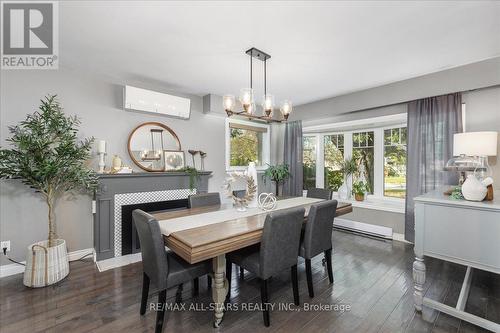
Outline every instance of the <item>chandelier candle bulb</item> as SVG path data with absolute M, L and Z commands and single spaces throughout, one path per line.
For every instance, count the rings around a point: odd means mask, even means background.
M 242 88 L 240 92 L 240 101 L 244 108 L 245 112 L 249 113 L 248 109 L 250 108 L 253 102 L 253 89 L 251 88 Z
M 233 95 L 224 95 L 223 98 L 223 102 L 224 108 L 226 112 L 230 113 L 233 111 L 235 103 L 235 96 Z
M 271 116 L 273 111 L 274 105 L 274 96 L 269 94 L 265 94 L 263 100 L 263 108 L 266 116 L 269 117 Z
M 287 120 L 289 116 L 292 111 L 292 105 L 291 101 L 285 100 L 282 105 L 281 110 L 283 115 L 285 119 L 286 120 Z
M 249 104 L 247 108 L 245 110 L 247 114 L 252 115 L 254 113 L 255 109 L 255 105 L 256 104 L 253 103 Z

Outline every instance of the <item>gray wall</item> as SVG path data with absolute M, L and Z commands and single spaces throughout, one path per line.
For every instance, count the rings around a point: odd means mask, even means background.
M 1 145 L 5 146 L 5 140 L 8 135 L 6 126 L 15 124 L 37 109 L 41 98 L 47 94 L 58 94 L 60 100 L 67 113 L 78 115 L 82 121 L 80 134 L 84 137 L 93 136 L 97 139 L 105 139 L 108 144 L 107 164 L 109 165 L 113 154 L 121 156 L 125 164 L 132 165 L 126 147 L 128 135 L 135 126 L 145 121 L 159 121 L 172 128 L 179 137 L 183 150 L 200 149 L 208 153 L 205 168 L 214 172 L 209 182 L 209 190 L 220 191 L 225 176 L 224 153 L 224 116 L 214 116 L 202 114 L 202 97 L 181 95 L 191 99 L 191 120 L 183 120 L 141 113 L 122 111 L 122 84 L 129 84 L 165 92 L 171 92 L 160 85 L 145 84 L 146 80 L 121 80 L 89 76 L 85 74 L 62 69 L 54 71 L 49 70 L 1 71 L 0 114 Z M 17 181 L 0 181 L 0 240 L 11 240 L 11 257 L 24 261 L 25 250 L 29 244 L 47 238 L 46 206 L 38 196 Z M 60 200 L 56 208 L 56 217 L 59 236 L 67 240 L 69 251 L 93 247 L 91 201 L 89 196 L 83 195 Z M 92 161 L 93 166 L 97 167 L 97 156 Z M 1 257 L 1 264 L 7 264 L 5 260 Z
M 323 122 L 321 119 L 333 117 L 356 111 L 381 107 L 426 97 L 496 85 L 500 84 L 500 57 L 487 60 L 434 73 L 365 90 L 297 106 L 291 116 L 293 120 L 300 119 L 304 121 L 313 120 Z M 353 113 L 350 117 L 358 117 Z
M 467 132 L 476 131 L 495 131 L 499 132 L 498 142 L 498 146 L 500 150 L 500 88 L 492 88 L 476 91 L 468 92 L 463 95 L 463 100 L 466 104 L 466 124 L 465 128 Z M 493 174 L 493 178 L 495 181 L 494 187 L 500 190 L 500 152 L 497 152 L 497 157 L 489 157 L 489 163 L 492 168 Z

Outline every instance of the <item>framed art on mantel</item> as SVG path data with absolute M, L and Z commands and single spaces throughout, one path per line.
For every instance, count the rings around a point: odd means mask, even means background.
M 164 150 L 165 167 L 165 171 L 179 170 L 185 167 L 185 156 L 184 151 L 166 150 Z

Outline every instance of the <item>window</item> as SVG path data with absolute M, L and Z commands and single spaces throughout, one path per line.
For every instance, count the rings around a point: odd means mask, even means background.
M 324 135 L 324 182 L 325 188 L 331 189 L 337 191 L 342 184 L 344 180 L 343 178 L 344 176 L 340 169 L 340 163 L 344 158 L 344 134 L 334 134 L 330 135 Z
M 317 141 L 315 136 L 303 136 L 303 189 L 307 190 L 307 189 L 311 188 L 316 187 L 316 155 Z
M 358 171 L 353 176 L 353 182 L 362 181 L 366 183 L 368 188 L 368 193 L 374 194 L 374 134 L 373 130 L 368 132 L 361 132 L 353 133 L 353 147 L 352 156 L 358 165 Z
M 226 170 L 236 170 L 246 168 L 251 161 L 256 163 L 257 168 L 266 169 L 266 163 L 269 163 L 269 126 L 264 124 L 259 124 L 233 119 L 226 119 Z
M 345 180 L 348 188 L 352 188 L 352 184 L 357 181 L 363 181 L 367 184 L 369 197 L 375 199 L 383 199 L 394 202 L 398 205 L 403 203 L 406 193 L 407 113 L 399 114 L 341 122 L 320 124 L 304 127 L 304 189 L 314 187 L 327 188 L 337 192 Z M 340 171 L 340 162 L 351 157 L 356 162 L 357 168 L 353 175 L 344 179 L 344 175 Z
M 406 127 L 397 127 L 399 128 L 384 129 L 384 196 L 402 198 L 404 198 L 406 194 L 406 153 L 407 147 L 406 145 L 407 131 Z

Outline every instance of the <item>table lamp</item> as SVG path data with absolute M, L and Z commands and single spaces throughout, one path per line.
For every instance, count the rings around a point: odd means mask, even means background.
M 481 180 L 491 175 L 491 169 L 488 163 L 488 156 L 497 156 L 497 147 L 498 133 L 491 131 L 484 131 L 482 132 L 470 132 L 454 134 L 453 143 L 453 158 L 448 161 L 445 167 L 445 170 L 452 171 L 457 171 L 461 173 L 461 180 L 460 185 L 463 181 L 465 172 L 474 172 Z

